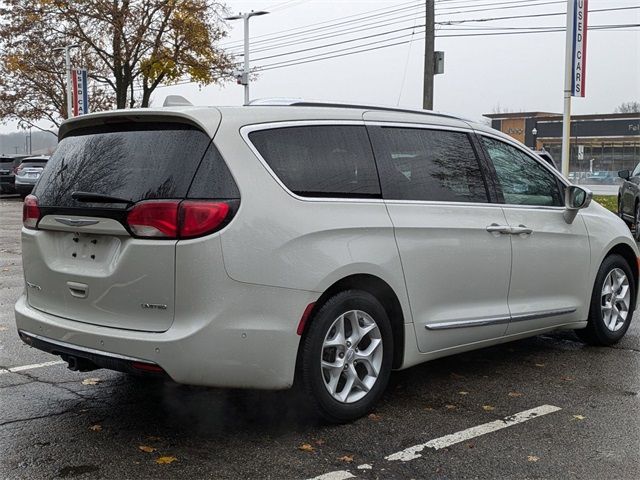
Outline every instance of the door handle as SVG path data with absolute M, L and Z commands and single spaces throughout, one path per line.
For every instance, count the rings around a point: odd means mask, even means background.
M 524 234 L 528 235 L 533 233 L 532 229 L 527 227 L 521 224 L 517 227 L 511 227 L 511 234 L 513 235 L 517 235 Z
M 495 223 L 491 223 L 493 224 L 487 226 L 486 229 L 488 232 L 492 233 L 507 234 L 511 234 L 511 227 L 510 227 L 506 225 L 499 225 Z

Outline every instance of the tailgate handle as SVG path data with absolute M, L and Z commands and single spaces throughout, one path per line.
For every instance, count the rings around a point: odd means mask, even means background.
M 86 284 L 75 282 L 67 282 L 68 289 L 71 295 L 77 298 L 86 298 L 88 294 L 88 285 Z

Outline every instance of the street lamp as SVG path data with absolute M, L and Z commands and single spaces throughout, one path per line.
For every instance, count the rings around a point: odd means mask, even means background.
M 250 71 L 249 60 L 249 19 L 254 16 L 258 16 L 270 13 L 266 11 L 252 11 L 247 13 L 226 17 L 225 20 L 233 20 L 244 19 L 244 64 L 243 71 L 240 83 L 244 86 L 244 105 L 248 105 L 250 100 L 249 93 L 249 75 Z
M 531 132 L 533 136 L 533 149 L 536 150 L 537 150 L 537 139 L 538 131 L 536 127 L 534 127 Z
M 78 48 L 81 46 L 77 44 L 74 44 L 63 47 L 53 48 L 53 52 L 60 51 L 64 51 L 65 53 L 66 84 L 67 96 L 67 119 L 72 118 L 73 115 L 72 110 L 72 97 L 71 74 L 71 67 L 70 54 L 69 50 L 73 48 Z

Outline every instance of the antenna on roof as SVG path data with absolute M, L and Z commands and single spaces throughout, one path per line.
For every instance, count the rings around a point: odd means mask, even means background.
M 169 95 L 164 99 L 163 107 L 184 106 L 193 106 L 193 104 L 183 97 L 179 95 Z

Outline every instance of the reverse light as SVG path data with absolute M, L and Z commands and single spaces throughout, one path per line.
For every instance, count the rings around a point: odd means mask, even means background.
M 40 216 L 40 212 L 38 204 L 38 200 L 36 196 L 32 195 L 28 195 L 24 200 L 23 207 L 23 227 L 30 229 L 36 229 Z
M 150 200 L 138 203 L 128 213 L 127 222 L 131 231 L 136 237 L 147 238 L 182 239 L 193 238 L 213 233 L 223 225 L 229 214 L 230 208 L 226 202 L 206 201 L 180 201 Z

